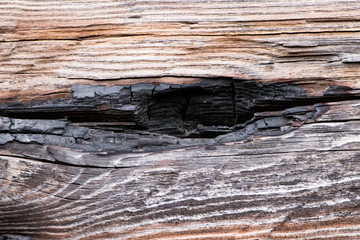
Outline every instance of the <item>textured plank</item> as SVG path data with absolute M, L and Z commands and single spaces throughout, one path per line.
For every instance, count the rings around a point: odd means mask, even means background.
M 359 145 L 359 101 L 330 102 L 326 112 L 313 121 L 307 122 L 295 131 L 279 136 L 256 136 L 235 142 L 215 143 L 210 146 L 201 144 L 172 150 L 129 152 L 78 150 L 74 146 L 65 148 L 46 140 L 43 144 L 14 142 L 7 143 L 0 148 L 1 162 L 1 179 L 0 232 L 32 236 L 36 239 L 295 239 L 358 239 L 360 230 L 359 205 Z M 12 119 L 14 126 L 37 126 L 33 124 L 21 124 Z M 275 113 L 261 112 L 261 116 L 271 116 Z M 43 125 L 43 134 L 52 130 Z M 120 147 L 122 143 L 118 142 L 114 145 Z
M 0 240 L 29 240 L 28 236 L 36 240 L 61 239 L 319 239 L 360 239 L 360 137 L 359 93 L 360 34 L 359 1 L 351 0 L 294 1 L 272 0 L 234 1 L 170 0 L 140 1 L 6 0 L 0 3 Z
M 359 147 L 359 122 L 350 119 L 344 122 L 322 122 L 309 124 L 292 133 L 278 137 L 271 137 L 245 142 L 237 142 L 216 146 L 216 150 L 206 150 L 202 147 L 149 153 L 134 153 L 130 155 L 113 155 L 125 168 L 85 168 L 40 162 L 24 156 L 11 156 L 6 150 L 1 150 L 2 175 L 1 213 L 1 231 L 31 235 L 40 239 L 191 239 L 195 238 L 202 239 L 295 239 L 355 239 L 359 238 Z M 16 143 L 5 148 L 14 152 Z M 93 153 L 93 158 L 104 161 L 102 157 Z
M 35 87 L 40 91 L 55 91 L 86 80 L 113 80 L 138 77 L 179 76 L 224 76 L 262 81 L 302 81 L 311 84 L 315 82 L 319 87 L 336 82 L 341 84 L 358 88 L 359 68 L 359 25 L 358 10 L 360 5 L 358 1 L 337 1 L 329 0 L 310 2 L 305 0 L 293 1 L 196 1 L 91 1 L 91 5 L 85 1 L 13 1 L 0 2 L 1 42 L 1 56 L 0 87 L 2 95 L 15 90 L 18 96 L 24 89 L 24 84 L 30 89 Z

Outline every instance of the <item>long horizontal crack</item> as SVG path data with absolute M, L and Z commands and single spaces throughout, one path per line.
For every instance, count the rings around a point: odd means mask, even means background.
M 16 154 L 0 154 L 0 157 L 10 157 L 15 158 L 28 160 L 46 163 L 49 164 L 53 164 L 67 166 L 75 167 L 90 168 L 107 168 L 116 169 L 114 168 L 122 169 L 140 167 L 138 166 L 103 166 L 95 165 L 77 164 L 69 162 L 59 161 L 56 160 L 52 161 L 51 161 L 47 159 L 34 157 L 31 156 L 27 156 L 23 154 L 22 155 Z
M 286 35 L 309 34 L 322 34 L 345 33 L 356 33 L 360 31 L 356 29 L 348 29 L 346 30 L 334 30 L 330 31 L 326 30 L 302 31 L 280 31 L 252 33 L 235 33 L 237 32 L 231 33 L 232 32 L 226 33 L 222 33 L 221 35 L 217 34 L 200 34 L 202 33 L 196 34 L 192 33 L 186 34 L 173 34 L 169 36 L 176 37 L 182 37 L 186 36 L 199 37 L 216 37 L 231 36 L 235 37 L 248 36 L 269 36 Z M 166 34 L 141 34 L 143 33 L 135 34 L 106 34 L 92 35 L 82 36 L 71 38 L 34 38 L 28 39 L 6 40 L 0 40 L 0 43 L 6 43 L 27 42 L 50 41 L 79 41 L 96 39 L 101 38 L 101 39 L 112 38 L 137 37 L 150 36 L 165 37 L 169 37 L 168 31 Z
M 4 103 L 0 105 L 0 145 L 15 141 L 20 143 L 58 146 L 83 151 L 100 151 L 120 153 L 158 151 L 200 145 L 206 145 L 210 150 L 212 145 L 226 142 L 250 139 L 254 136 L 266 136 L 281 135 L 299 128 L 304 124 L 313 122 L 330 108 L 325 103 L 345 100 L 358 99 L 358 94 L 352 94 L 352 88 L 337 86 L 332 86 L 321 97 L 313 98 L 308 97 L 302 88 L 284 83 L 259 83 L 245 80 L 228 78 L 203 78 L 202 80 L 191 84 L 183 84 L 145 83 L 129 85 L 117 85 L 109 87 L 101 85 L 73 85 L 71 99 L 58 99 L 50 101 L 40 101 L 28 103 L 20 102 Z

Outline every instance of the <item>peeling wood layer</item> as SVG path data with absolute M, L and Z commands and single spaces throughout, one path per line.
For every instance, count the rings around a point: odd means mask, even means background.
M 325 102 L 333 100 L 358 99 L 357 94 L 353 94 L 350 87 L 332 86 L 321 97 L 315 98 L 307 97 L 304 90 L 299 87 L 281 83 L 261 84 L 255 82 L 224 78 L 220 79 L 205 79 L 194 84 L 147 84 L 117 85 L 109 87 L 101 85 L 73 85 L 72 90 L 72 97 L 68 99 L 57 99 L 50 101 L 41 101 L 28 103 L 10 102 L 0 105 L 0 132 L 1 139 L 0 144 L 16 141 L 22 143 L 37 143 L 89 151 L 141 152 L 165 150 L 171 148 L 179 148 L 200 145 L 209 145 L 250 139 L 255 137 L 281 135 L 297 129 L 303 125 L 314 122 L 330 109 Z M 53 150 L 48 149 L 49 155 L 54 156 Z M 99 163 L 101 167 L 107 164 Z

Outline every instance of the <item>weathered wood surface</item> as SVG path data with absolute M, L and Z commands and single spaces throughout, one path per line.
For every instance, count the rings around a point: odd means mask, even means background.
M 133 78 L 168 76 L 223 76 L 266 81 L 299 81 L 309 85 L 315 84 L 318 91 L 336 82 L 346 85 L 359 87 L 359 44 L 360 30 L 359 11 L 360 3 L 355 0 L 340 1 L 336 0 L 309 1 L 305 0 L 289 1 L 169 1 L 121 1 L 99 0 L 89 2 L 85 1 L 40 1 L 15 0 L 0 2 L 1 56 L 1 97 L 37 96 L 41 93 L 63 92 L 70 85 L 81 82 L 91 84 L 93 80 L 117 80 Z M 135 81 L 129 79 L 126 83 Z
M 4 234 L 23 235 L 41 239 L 360 239 L 360 104 L 359 100 L 360 74 L 360 1 L 318 1 L 179 1 L 74 1 L 46 1 L 0 1 L 0 239 L 9 239 Z

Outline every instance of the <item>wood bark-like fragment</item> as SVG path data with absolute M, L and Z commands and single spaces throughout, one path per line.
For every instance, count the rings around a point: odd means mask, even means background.
M 319 1 L 222 1 L 142 1 L 9 0 L 0 2 L 0 240 L 97 239 L 352 239 L 360 239 L 360 121 L 360 50 L 359 46 L 360 28 L 359 14 L 360 2 L 327 0 Z

